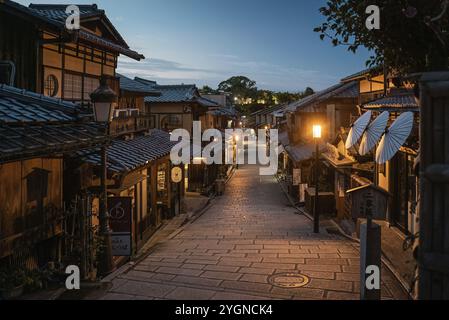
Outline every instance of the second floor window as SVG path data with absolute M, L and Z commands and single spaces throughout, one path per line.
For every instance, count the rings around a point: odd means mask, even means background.
M 99 78 L 84 76 L 84 80 L 82 75 L 75 74 L 66 72 L 64 75 L 64 99 L 75 101 L 79 101 L 83 100 L 86 101 L 90 101 L 90 95 L 93 91 L 99 87 L 100 83 Z
M 68 73 L 65 73 L 64 78 L 64 99 L 73 100 L 81 100 L 82 98 L 82 76 Z
M 84 80 L 84 100 L 90 101 L 90 94 L 98 88 L 100 84 L 100 82 L 98 78 L 89 77 L 85 77 Z

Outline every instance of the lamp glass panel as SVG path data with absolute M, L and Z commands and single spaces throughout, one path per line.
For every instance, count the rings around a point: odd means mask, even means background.
M 314 125 L 313 128 L 313 138 L 317 139 L 321 138 L 322 134 L 322 129 L 320 125 Z

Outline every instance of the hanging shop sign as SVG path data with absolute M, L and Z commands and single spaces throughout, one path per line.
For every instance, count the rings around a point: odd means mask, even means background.
M 109 226 L 110 224 L 112 243 L 112 254 L 115 256 L 132 256 L 132 197 L 109 197 L 108 200 Z

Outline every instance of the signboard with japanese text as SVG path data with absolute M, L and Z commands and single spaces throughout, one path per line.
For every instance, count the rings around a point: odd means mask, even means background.
M 293 169 L 293 186 L 299 186 L 301 183 L 301 169 Z
M 132 243 L 131 234 L 129 233 L 113 233 L 111 238 L 112 248 L 112 254 L 115 256 L 131 256 L 132 254 Z
M 348 190 L 347 193 L 350 198 L 352 216 L 354 219 L 370 217 L 375 220 L 386 220 L 389 193 L 385 191 L 380 188 L 373 185 L 368 185 L 360 187 L 350 190 Z

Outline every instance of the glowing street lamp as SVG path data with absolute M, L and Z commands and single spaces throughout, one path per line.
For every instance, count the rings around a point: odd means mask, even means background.
M 322 129 L 321 125 L 313 125 L 313 138 L 316 139 L 321 139 L 322 135 Z
M 319 214 L 318 210 L 319 190 L 319 156 L 320 158 L 319 151 L 319 144 L 320 140 L 322 137 L 322 129 L 321 125 L 313 125 L 312 134 L 316 144 L 315 161 L 315 172 L 314 176 L 315 192 L 313 215 L 314 219 L 314 233 L 319 233 Z

